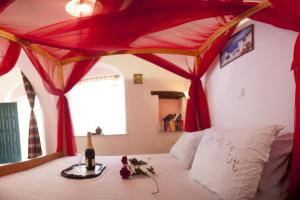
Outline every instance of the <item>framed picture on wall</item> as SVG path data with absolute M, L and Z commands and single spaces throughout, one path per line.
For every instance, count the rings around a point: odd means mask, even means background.
M 253 24 L 251 25 L 246 27 L 238 32 L 230 38 L 224 47 L 221 51 L 220 56 L 220 65 L 221 69 L 223 67 L 237 58 L 253 50 L 254 48 L 254 26 Z

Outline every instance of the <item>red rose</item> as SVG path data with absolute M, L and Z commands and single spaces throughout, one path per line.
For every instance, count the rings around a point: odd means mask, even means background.
M 122 176 L 122 179 L 128 179 L 130 177 L 131 173 L 127 168 L 128 167 L 123 166 L 125 167 L 122 167 L 120 171 L 120 175 Z
M 129 159 L 130 163 L 134 166 L 137 166 L 139 163 L 137 159 L 135 158 L 131 158 L 133 159 Z
M 123 156 L 121 160 L 122 162 L 122 164 L 127 165 L 128 163 L 128 161 L 127 156 Z

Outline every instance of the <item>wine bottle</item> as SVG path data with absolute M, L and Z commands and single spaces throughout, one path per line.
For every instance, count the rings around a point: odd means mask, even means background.
M 85 163 L 87 170 L 94 170 L 95 168 L 95 151 L 92 143 L 91 134 L 89 131 L 87 134 L 87 145 L 85 151 Z

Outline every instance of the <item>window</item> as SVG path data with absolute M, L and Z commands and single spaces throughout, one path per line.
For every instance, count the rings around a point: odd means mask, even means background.
M 20 136 L 21 146 L 22 160 L 26 160 L 28 157 L 28 135 L 29 127 L 30 113 L 31 109 L 26 95 L 25 95 L 15 99 L 17 104 L 18 110 L 19 124 Z M 36 96 L 35 101 L 35 103 L 34 110 L 37 122 L 39 133 L 42 151 L 44 156 L 45 152 L 45 137 L 43 119 L 43 113 L 38 99 Z
M 17 107 L 19 126 L 20 137 L 21 149 L 21 154 L 22 160 L 27 160 L 28 158 L 28 137 L 30 114 L 30 106 L 22 84 L 18 84 L 20 85 L 11 91 L 12 94 L 17 93 L 17 96 L 16 94 L 11 96 L 11 94 L 8 94 L 6 98 L 6 102 L 15 102 L 17 103 Z M 38 97 L 36 95 L 34 110 L 37 122 L 39 133 L 42 151 L 44 156 L 46 151 L 45 146 L 45 134 L 44 129 L 43 112 L 40 105 Z M 23 91 L 19 93 L 18 92 L 18 91 Z
M 75 136 L 85 136 L 89 132 L 94 132 L 98 125 L 102 130 L 102 134 L 107 135 L 118 135 L 126 133 L 125 102 L 124 81 L 122 75 L 114 75 L 112 76 L 106 76 L 86 79 L 81 81 L 69 92 L 68 97 L 72 117 Z
M 1 77 L 1 89 L 0 94 L 1 92 L 0 98 L 3 103 L 17 103 L 18 120 L 19 126 L 19 131 L 21 150 L 21 156 L 22 160 L 28 160 L 28 143 L 29 127 L 30 113 L 31 109 L 25 91 L 20 69 L 16 67 L 3 77 Z M 43 111 L 39 101 L 38 96 L 36 96 L 34 110 L 37 122 L 42 151 L 44 156 L 46 153 L 46 148 L 45 135 L 43 115 Z
M 19 129 L 18 125 L 17 104 L 15 103 L 0 103 L 0 164 L 5 163 L 12 162 L 16 162 L 21 160 L 21 154 Z

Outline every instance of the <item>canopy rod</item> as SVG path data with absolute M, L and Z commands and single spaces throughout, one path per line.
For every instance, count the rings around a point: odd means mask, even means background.
M 47 51 L 40 47 L 35 44 L 29 42 L 29 41 L 21 39 L 14 35 L 8 32 L 1 30 L 0 31 L 0 37 L 4 38 L 13 42 L 15 42 L 19 44 L 24 48 L 26 48 L 30 49 L 35 52 L 47 58 L 52 61 L 56 64 L 59 65 L 60 63 L 60 61 L 50 54 Z
M 128 54 L 147 54 L 151 53 L 170 54 L 182 55 L 193 56 L 197 56 L 197 51 L 196 49 L 186 50 L 171 49 L 163 48 L 149 48 L 147 49 L 130 49 L 126 50 L 114 51 L 101 52 L 88 56 L 84 56 L 84 55 L 72 57 L 64 59 L 61 60 L 61 64 L 63 65 L 75 62 L 97 58 L 103 56 L 113 55 Z
M 87 60 L 97 58 L 102 56 L 124 54 L 142 54 L 151 53 L 172 54 L 192 56 L 197 57 L 203 53 L 213 42 L 225 32 L 237 24 L 242 20 L 272 5 L 268 0 L 263 0 L 262 2 L 251 8 L 234 18 L 216 31 L 216 32 L 212 34 L 208 40 L 198 49 L 183 50 L 163 48 L 136 49 L 132 49 L 116 51 L 99 52 L 92 55 L 86 56 L 82 55 L 59 60 L 42 48 L 26 40 L 20 38 L 6 31 L 0 30 L 0 37 L 4 38 L 17 43 L 24 47 L 28 48 L 45 57 L 53 61 L 60 69 L 64 65 L 75 62 Z
M 217 39 L 224 33 L 231 28 L 236 25 L 242 20 L 268 7 L 272 5 L 268 0 L 263 0 L 262 2 L 247 10 L 241 14 L 234 18 L 223 26 L 219 28 L 216 32 L 212 34 L 209 38 L 199 49 L 193 50 L 186 50 L 166 49 L 160 48 L 144 49 L 130 50 L 132 49 L 122 51 L 100 52 L 102 53 L 95 54 L 91 56 L 78 56 L 65 59 L 61 60 L 62 65 L 67 64 L 72 62 L 76 62 L 80 61 L 94 58 L 107 55 L 128 54 L 139 54 L 152 53 L 171 54 L 186 55 L 191 56 L 195 56 L 195 60 L 196 59 Z M 199 64 L 198 67 L 200 66 Z
M 200 65 L 201 61 L 200 56 L 195 56 L 194 67 L 194 71 L 196 75 L 197 76 L 198 76 L 200 68 Z
M 136 49 L 132 49 L 113 51 L 108 51 L 106 52 L 104 51 L 87 56 L 84 55 L 76 56 L 60 60 L 56 58 L 50 54 L 45 50 L 34 44 L 26 40 L 20 38 L 6 31 L 0 30 L 0 37 L 4 38 L 6 39 L 17 43 L 24 47 L 28 48 L 51 60 L 59 66 L 60 65 L 64 65 L 75 62 L 87 60 L 109 55 L 126 54 L 141 54 L 154 53 L 171 54 L 184 55 L 191 56 L 195 56 L 197 55 L 197 51 L 196 49 L 186 50 L 170 49 L 166 48 L 158 48 Z
M 231 28 L 236 25 L 242 20 L 266 8 L 271 6 L 272 4 L 267 0 L 263 0 L 262 2 L 253 7 L 252 7 L 231 20 L 232 21 L 227 22 L 224 26 L 221 27 L 206 40 L 197 51 L 198 56 L 202 54 L 209 46 L 223 34 Z
M 61 63 L 60 63 L 57 65 L 58 69 L 57 76 L 59 83 L 59 88 L 62 90 L 64 90 L 64 77 Z

